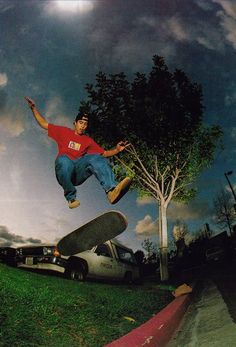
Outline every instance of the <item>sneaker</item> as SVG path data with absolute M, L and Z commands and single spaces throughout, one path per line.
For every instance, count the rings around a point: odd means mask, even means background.
M 80 201 L 77 199 L 73 199 L 69 201 L 68 200 L 68 205 L 70 209 L 72 209 L 78 207 L 80 205 Z
M 113 204 L 117 203 L 127 192 L 128 191 L 132 181 L 132 179 L 128 177 L 127 177 L 121 181 L 115 188 L 107 193 L 107 197 L 110 203 Z

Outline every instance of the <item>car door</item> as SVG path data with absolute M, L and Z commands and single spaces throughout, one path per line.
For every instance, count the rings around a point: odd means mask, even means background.
M 93 263 L 90 269 L 90 274 L 96 277 L 105 278 L 119 278 L 119 272 L 117 269 L 117 262 L 114 258 L 108 245 L 106 244 L 100 244 L 95 248 L 93 258 Z

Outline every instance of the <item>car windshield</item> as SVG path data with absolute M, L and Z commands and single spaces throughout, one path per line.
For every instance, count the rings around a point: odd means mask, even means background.
M 130 251 L 121 247 L 117 246 L 116 247 L 117 253 L 120 260 L 126 262 L 134 264 L 136 264 L 136 260 L 133 253 Z

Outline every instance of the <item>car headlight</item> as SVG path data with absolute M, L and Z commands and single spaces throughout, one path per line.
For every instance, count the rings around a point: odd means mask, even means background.
M 52 249 L 47 247 L 43 247 L 43 253 L 44 255 L 48 255 L 53 254 L 53 250 Z
M 43 253 L 46 257 L 46 255 L 50 256 L 50 255 L 58 257 L 60 256 L 60 254 L 56 247 L 43 247 Z

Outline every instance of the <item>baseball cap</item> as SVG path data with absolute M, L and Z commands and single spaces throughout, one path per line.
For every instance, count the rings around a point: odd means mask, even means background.
M 88 122 L 89 118 L 87 113 L 83 112 L 84 113 L 81 112 L 79 113 L 78 113 L 75 119 L 75 123 L 76 122 L 79 120 L 83 120 Z

